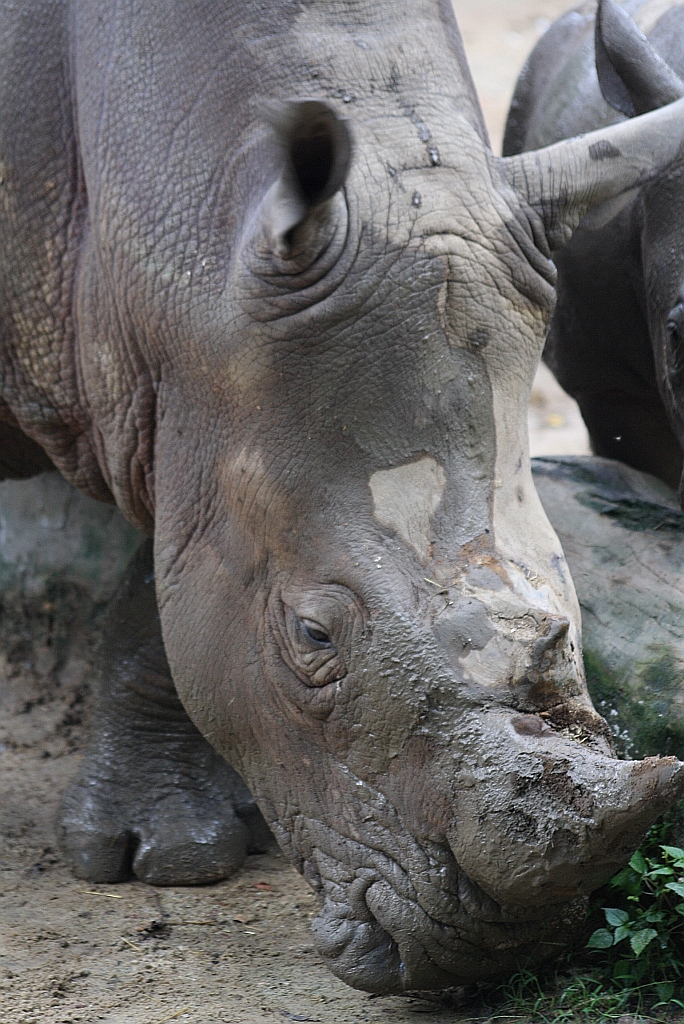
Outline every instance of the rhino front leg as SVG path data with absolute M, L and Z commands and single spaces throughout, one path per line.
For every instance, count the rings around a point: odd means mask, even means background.
M 189 719 L 175 691 L 164 650 L 155 595 L 151 542 L 144 543 L 111 605 L 98 657 L 99 694 L 90 742 L 79 774 L 64 796 L 59 825 L 63 847 L 76 875 L 95 882 L 117 882 L 134 875 L 146 882 L 158 885 L 211 883 L 229 875 L 241 866 L 247 853 L 265 850 L 272 837 L 251 795 L 241 778 L 213 749 Z

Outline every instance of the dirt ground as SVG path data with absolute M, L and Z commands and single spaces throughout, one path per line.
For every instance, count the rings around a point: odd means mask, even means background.
M 157 889 L 138 883 L 113 886 L 89 885 L 74 879 L 61 863 L 52 828 L 60 794 L 77 765 L 83 728 L 78 710 L 84 663 L 73 662 L 59 674 L 58 685 L 48 687 L 22 665 L 3 686 L 0 710 L 4 724 L 0 765 L 3 781 L 0 858 L 0 1020 L 5 1024 L 68 1024 L 103 1021 L 113 1024 L 154 1024 L 174 1020 L 205 1024 L 219 1022 L 318 1021 L 322 1022 L 403 1021 L 430 1004 L 396 999 L 370 999 L 333 979 L 314 952 L 308 928 L 315 900 L 305 884 L 277 853 L 249 858 L 246 868 L 228 882 L 210 887 Z M 424 1020 L 441 1020 L 440 1015 L 428 1013 Z
M 0 667 L 0 1024 L 77 1024 L 104 1021 L 114 1024 L 158 1024 L 174 1020 L 197 1024 L 308 1021 L 329 1024 L 390 1021 L 402 1024 L 421 1018 L 427 1024 L 470 1019 L 467 1013 L 417 999 L 373 998 L 350 989 L 330 975 L 315 953 L 307 926 L 316 906 L 306 885 L 277 853 L 249 858 L 246 868 L 229 881 L 212 887 L 154 889 L 139 883 L 114 886 L 88 885 L 73 879 L 61 861 L 53 828 L 61 793 L 77 767 L 88 718 L 88 646 L 72 652 L 66 663 L 46 672 L 41 660 L 55 659 L 48 608 L 46 622 L 36 624 L 46 640 L 26 660 L 19 643 Z M 564 0 L 453 0 L 495 145 L 500 146 L 504 117 L 515 76 L 535 39 L 568 4 Z M 586 452 L 586 437 L 575 406 L 542 370 L 535 383 L 530 412 L 532 454 L 558 454 Z

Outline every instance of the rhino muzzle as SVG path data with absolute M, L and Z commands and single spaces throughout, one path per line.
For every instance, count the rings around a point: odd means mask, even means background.
M 684 764 L 671 757 L 619 762 L 561 736 L 520 729 L 522 716 L 492 715 L 488 727 L 491 750 L 470 773 L 461 775 L 453 819 L 443 843 L 414 837 L 386 798 L 358 780 L 354 783 L 374 812 L 344 836 L 318 821 L 300 822 L 297 831 L 314 841 L 304 871 L 321 898 L 322 908 L 312 927 L 317 949 L 337 976 L 356 988 L 381 993 L 437 988 L 507 975 L 523 964 L 536 965 L 557 955 L 561 947 L 571 943 L 585 915 L 587 895 L 624 864 L 651 823 L 684 793 Z
M 388 604 L 367 631 L 363 659 L 346 654 L 350 674 L 371 680 L 355 699 L 366 702 L 363 728 L 350 736 L 333 711 L 320 727 L 338 738 L 338 751 L 318 761 L 315 795 L 304 788 L 271 818 L 277 837 L 320 897 L 321 911 L 312 928 L 318 950 L 338 977 L 357 988 L 380 993 L 437 988 L 507 975 L 524 963 L 532 967 L 556 956 L 579 933 L 589 893 L 625 864 L 652 822 L 684 794 L 684 764 L 672 757 L 623 762 L 613 756 L 607 725 L 591 706 L 582 672 L 579 631 L 572 609 L 535 577 L 537 588 L 526 588 L 512 567 L 486 592 L 478 584 L 490 581 L 478 567 L 450 586 L 426 592 L 419 617 Z M 306 601 L 287 589 L 284 601 L 304 615 L 314 616 L 314 591 Z M 325 597 L 348 615 L 351 605 L 340 586 Z

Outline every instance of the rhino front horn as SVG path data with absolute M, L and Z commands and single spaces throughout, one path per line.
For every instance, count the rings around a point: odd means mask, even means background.
M 600 755 L 578 745 L 566 746 L 563 740 L 521 739 L 516 757 L 500 757 L 495 766 L 460 794 L 456 826 L 448 841 L 460 868 L 499 904 L 525 915 L 531 908 L 567 902 L 593 891 L 624 865 L 652 823 L 684 794 L 684 764 L 673 757 L 623 761 Z
M 620 763 L 618 799 L 614 805 L 609 799 L 598 802 L 595 828 L 590 836 L 587 850 L 589 869 L 582 879 L 577 881 L 578 890 L 588 893 L 603 883 L 621 867 L 639 844 L 650 825 L 684 795 L 684 763 L 673 757 L 648 757 L 641 761 Z M 584 866 L 578 865 L 578 876 Z
M 292 232 L 306 221 L 312 211 L 319 209 L 341 189 L 347 177 L 352 155 L 352 139 L 347 122 L 339 117 L 331 107 L 319 100 L 294 100 L 285 102 L 268 104 L 264 110 L 264 117 L 274 131 L 282 152 L 282 168 L 280 176 L 269 194 L 265 213 L 266 229 L 280 255 L 286 255 L 290 247 Z

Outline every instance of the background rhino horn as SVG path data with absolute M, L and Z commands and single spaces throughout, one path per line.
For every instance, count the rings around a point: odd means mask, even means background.
M 504 179 L 541 218 L 551 250 L 558 249 L 568 241 L 572 233 L 589 210 L 649 181 L 680 157 L 684 136 L 684 98 L 659 109 L 624 122 L 558 143 L 543 149 L 500 159 Z
M 280 103 L 271 103 L 264 108 L 264 117 L 275 132 L 283 152 L 283 168 L 268 205 L 269 231 L 280 250 L 287 249 L 286 235 L 306 219 L 310 211 L 321 206 L 341 188 L 347 176 L 352 157 L 352 141 L 347 122 L 340 118 L 330 106 L 318 100 L 293 100 Z
M 629 117 L 656 109 L 684 96 L 684 84 L 677 74 L 660 56 L 624 9 L 613 0 L 600 0 L 596 16 L 595 43 L 596 66 L 601 91 L 606 102 Z

